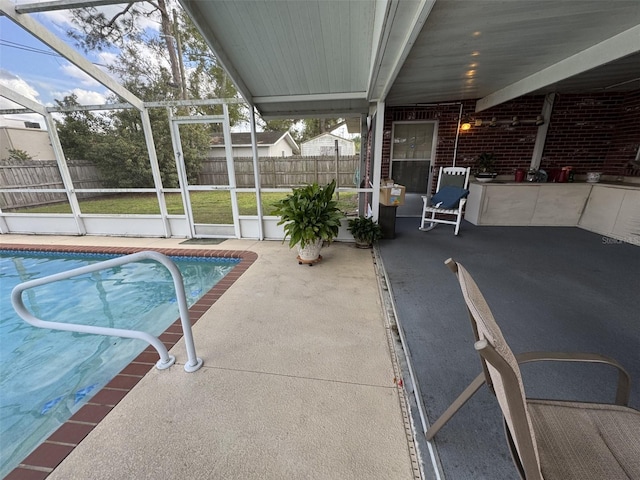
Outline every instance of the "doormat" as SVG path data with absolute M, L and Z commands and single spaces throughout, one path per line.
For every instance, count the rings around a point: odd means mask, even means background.
M 221 238 L 195 238 L 193 239 L 189 239 L 182 242 L 180 242 L 180 244 L 203 245 L 216 245 L 221 243 L 225 241 L 227 239 Z

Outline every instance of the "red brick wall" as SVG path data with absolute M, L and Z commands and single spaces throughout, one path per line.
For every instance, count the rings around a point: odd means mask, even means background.
M 572 165 L 576 174 L 583 174 L 589 171 L 599 171 L 611 175 L 629 175 L 640 176 L 640 170 L 632 170 L 628 164 L 635 156 L 640 143 L 640 90 L 635 92 L 588 95 L 556 95 L 541 164 L 544 169 Z M 499 174 L 513 174 L 516 168 L 529 168 L 538 129 L 533 123 L 525 123 L 515 127 L 510 125 L 511 117 L 518 116 L 520 120 L 532 121 L 541 113 L 545 96 L 525 96 L 476 114 L 474 110 L 475 100 L 462 101 L 463 115 L 482 120 L 483 125 L 459 134 L 456 158 L 456 164 L 460 166 L 472 166 L 475 157 L 482 152 L 493 152 L 497 159 L 497 170 Z M 393 121 L 422 120 L 438 120 L 438 136 L 434 166 L 452 165 L 454 153 L 460 102 L 434 106 L 415 106 L 387 107 L 385 114 L 382 177 L 388 176 L 391 148 L 391 131 Z M 487 126 L 492 117 L 496 117 L 500 123 L 496 128 Z

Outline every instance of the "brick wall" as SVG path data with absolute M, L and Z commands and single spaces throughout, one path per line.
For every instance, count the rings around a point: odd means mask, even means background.
M 571 164 L 578 175 L 590 171 L 600 171 L 606 174 L 640 176 L 640 170 L 633 170 L 628 163 L 634 159 L 640 144 L 640 90 L 635 92 L 588 95 L 557 95 L 550 120 L 541 165 L 544 170 Z M 439 121 L 435 163 L 435 167 L 451 165 L 453 161 L 460 103 L 463 108 L 463 116 L 482 120 L 482 125 L 477 127 L 472 123 L 472 129 L 459 134 L 456 158 L 456 164 L 460 166 L 473 166 L 474 158 L 482 152 L 493 152 L 497 159 L 497 173 L 512 175 L 516 168 L 529 168 L 538 129 L 533 123 L 524 123 L 518 126 L 511 126 L 510 121 L 514 117 L 531 122 L 541 113 L 545 96 L 525 96 L 475 114 L 475 100 L 429 106 L 387 107 L 385 114 L 382 177 L 389 176 L 392 125 L 394 121 L 423 120 L 435 120 Z M 498 127 L 487 126 L 492 117 L 497 117 Z

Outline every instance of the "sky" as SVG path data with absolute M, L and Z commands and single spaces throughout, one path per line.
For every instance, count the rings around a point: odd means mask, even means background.
M 76 95 L 80 104 L 92 105 L 105 103 L 110 91 L 52 50 L 46 45 L 6 17 L 0 15 L 0 83 L 37 102 L 49 106 L 55 105 L 55 99 L 61 100 L 72 93 Z M 66 31 L 72 26 L 69 12 L 64 10 L 29 15 L 76 50 L 73 41 L 66 36 Z M 116 51 L 81 54 L 101 68 L 115 58 Z M 14 123 L 7 119 L 37 121 L 44 129 L 44 123 L 39 115 L 13 114 L 0 119 L 0 124 Z M 15 104 L 0 96 L 0 109 L 17 108 Z M 157 23 L 150 22 L 148 26 L 157 29 Z M 102 7 L 102 9 L 118 9 L 118 6 Z

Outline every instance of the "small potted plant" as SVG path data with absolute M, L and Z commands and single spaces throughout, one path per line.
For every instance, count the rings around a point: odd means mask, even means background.
M 348 231 L 353 235 L 357 248 L 370 248 L 374 242 L 382 238 L 382 230 L 379 224 L 377 223 L 370 217 L 359 216 L 348 220 Z
M 497 174 L 495 171 L 495 164 L 496 158 L 494 154 L 486 152 L 484 152 L 476 157 L 475 166 L 476 164 L 475 178 L 480 182 L 489 182 L 496 178 Z
M 321 260 L 320 251 L 324 242 L 331 242 L 338 234 L 342 219 L 344 215 L 339 209 L 336 201 L 332 199 L 336 186 L 335 180 L 324 186 L 320 186 L 316 183 L 293 189 L 292 193 L 274 204 L 276 208 L 273 214 L 281 217 L 278 225 L 284 224 L 285 238 L 289 237 L 289 248 L 298 247 L 298 263 L 312 265 Z

